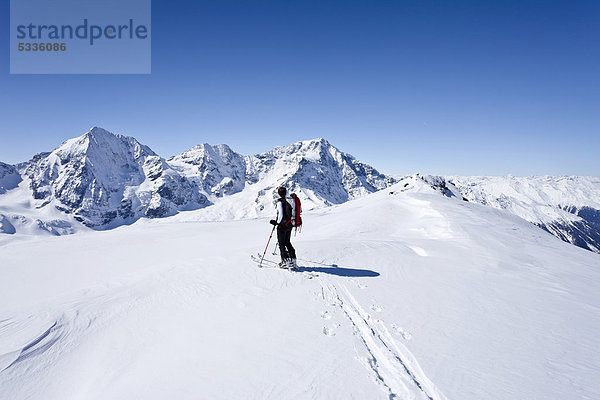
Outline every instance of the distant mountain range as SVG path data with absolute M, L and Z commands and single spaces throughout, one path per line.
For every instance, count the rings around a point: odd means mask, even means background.
M 243 191 L 250 194 L 249 204 L 238 204 L 243 211 L 238 217 L 257 216 L 269 205 L 268 212 L 272 211 L 273 194 L 277 187 L 284 186 L 305 198 L 305 209 L 341 203 L 388 186 L 396 180 L 340 151 L 323 139 L 304 141 L 252 156 L 242 156 L 227 146 L 202 144 L 166 160 L 134 138 L 113 134 L 101 128 L 95 127 L 80 137 L 69 139 L 51 152 L 37 154 L 29 161 L 15 166 L 0 164 L 0 193 L 12 192 L 0 198 L 0 211 L 4 216 L 5 225 L 4 232 L 27 231 L 33 225 L 40 225 L 42 229 L 54 234 L 71 233 L 64 227 L 80 224 L 91 229 L 108 229 L 133 222 L 142 217 L 167 217 L 182 211 L 200 209 L 215 204 L 224 198 Z
M 461 194 L 470 201 L 490 206 L 507 211 L 537 225 L 560 239 L 600 254 L 600 177 L 557 176 L 523 177 L 506 176 L 504 177 L 448 177 L 448 181 L 457 187 Z
M 409 191 L 411 179 L 423 180 L 442 194 L 502 209 L 535 224 L 563 240 L 596 252 L 600 252 L 600 179 L 588 177 L 438 177 L 415 175 L 408 177 L 398 177 L 382 174 L 372 167 L 339 150 L 324 139 L 302 141 L 251 156 L 238 154 L 225 144 L 213 145 L 201 144 L 169 159 L 164 159 L 134 138 L 111 133 L 95 126 L 80 137 L 69 139 L 52 151 L 38 154 L 29 161 L 14 166 L 0 162 L 0 233 L 11 234 L 17 233 L 34 234 L 41 232 L 57 235 L 68 234 L 87 229 L 102 230 L 133 223 L 140 218 L 168 217 L 186 211 L 199 210 L 178 218 L 202 220 L 218 220 L 248 218 L 273 214 L 274 191 L 281 185 L 298 194 L 305 210 L 339 204 L 385 188 L 404 180 Z

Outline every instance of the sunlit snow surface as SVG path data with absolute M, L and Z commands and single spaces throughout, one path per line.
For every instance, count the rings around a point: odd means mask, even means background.
M 81 232 L 72 236 L 5 239 L 0 246 L 0 399 L 412 399 L 600 399 L 600 344 L 600 255 L 567 244 L 507 212 L 442 196 L 424 184 L 409 191 L 398 185 L 338 206 L 305 213 L 303 232 L 292 239 L 299 256 L 300 272 L 258 267 L 249 256 L 263 250 L 271 228 L 267 219 L 221 222 L 200 222 L 180 217 L 139 221 L 134 225 L 101 232 Z M 272 242 L 266 257 L 274 260 Z

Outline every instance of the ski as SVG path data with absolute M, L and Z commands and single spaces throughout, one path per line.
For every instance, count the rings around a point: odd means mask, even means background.
M 279 263 L 275 261 L 268 259 L 262 259 L 262 266 L 261 264 L 261 260 L 262 256 L 260 255 L 250 255 L 251 259 L 255 262 L 259 264 L 259 266 L 264 267 L 275 267 L 280 268 Z
M 261 261 L 264 263 L 275 266 L 279 268 L 288 270 L 292 270 L 292 269 L 285 266 L 280 265 L 280 263 L 276 261 L 269 259 L 265 258 Z M 260 262 L 261 257 L 257 256 L 256 259 L 257 262 Z
M 275 260 L 268 259 L 264 258 L 266 259 L 262 259 L 262 263 L 267 265 L 262 265 L 262 267 L 274 267 L 286 270 L 294 271 L 298 271 L 298 269 L 294 269 L 285 267 L 284 266 L 280 266 L 279 262 L 273 261 Z M 252 255 L 250 256 L 252 260 L 260 265 L 262 256 L 260 254 L 256 255 Z

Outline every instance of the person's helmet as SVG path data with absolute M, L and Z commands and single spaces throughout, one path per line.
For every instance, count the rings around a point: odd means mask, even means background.
M 282 198 L 284 198 L 286 195 L 287 191 L 285 187 L 279 187 L 277 191 L 278 195 Z

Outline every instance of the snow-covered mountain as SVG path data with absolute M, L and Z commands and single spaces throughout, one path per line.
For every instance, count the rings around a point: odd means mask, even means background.
M 141 219 L 131 226 L 105 232 L 22 240 L 0 245 L 0 398 L 14 400 L 79 399 L 182 399 L 368 399 L 463 400 L 600 399 L 600 290 L 600 256 L 563 242 L 522 219 L 503 211 L 462 200 L 431 180 L 414 175 L 384 190 L 335 206 L 306 212 L 307 229 L 293 239 L 301 268 L 299 272 L 257 267 L 248 256 L 263 250 L 271 228 L 267 219 L 179 224 L 171 218 Z
M 538 226 L 565 241 L 595 252 L 600 252 L 600 178 L 594 177 L 558 176 L 522 177 L 507 176 L 503 177 L 448 177 L 447 179 L 456 186 L 462 195 L 470 201 L 505 210 L 526 220 Z
M 249 218 L 273 214 L 273 202 L 276 190 L 279 186 L 285 186 L 290 193 L 295 192 L 302 200 L 304 210 L 339 204 L 379 190 L 396 182 L 395 178 L 380 173 L 372 167 L 360 162 L 350 155 L 339 150 L 324 139 L 316 139 L 293 143 L 288 146 L 279 146 L 267 152 L 245 157 L 237 156 L 225 145 L 220 152 L 204 144 L 168 161 L 189 179 L 196 181 L 208 181 L 213 184 L 204 190 L 214 204 L 210 207 L 177 216 L 177 220 L 223 220 Z M 225 182 L 229 189 L 228 195 L 220 199 L 215 198 L 214 193 L 219 193 Z M 219 168 L 224 163 L 227 167 Z
M 340 204 L 346 201 L 377 191 L 395 183 L 395 179 L 380 173 L 372 167 L 360 162 L 350 155 L 339 150 L 330 144 L 327 140 L 321 138 L 314 140 L 297 142 L 289 146 L 277 147 L 270 151 L 247 158 L 247 168 L 246 175 L 249 183 L 264 182 L 272 182 L 268 189 L 283 186 L 294 192 L 301 193 L 305 192 L 306 198 L 316 198 L 325 205 Z
M 133 138 L 114 134 L 96 126 L 82 136 L 68 140 L 51 152 L 37 154 L 31 161 L 13 166 L 0 162 L 0 233 L 37 233 L 41 231 L 56 235 L 73 233 L 83 228 L 108 229 L 131 223 L 143 217 L 161 217 L 177 215 L 173 220 L 186 221 L 216 221 L 250 218 L 272 215 L 274 195 L 277 187 L 284 186 L 300 196 L 304 211 L 339 204 L 391 186 L 400 181 L 405 185 L 402 190 L 413 190 L 417 181 L 449 197 L 456 197 L 505 210 L 535 224 L 566 242 L 600 253 L 600 178 L 584 177 L 437 177 L 417 174 L 401 178 L 396 178 L 383 174 L 336 148 L 324 139 L 302 141 L 251 156 L 239 154 L 224 144 L 213 145 L 201 144 L 166 160 Z
M 33 198 L 37 200 L 36 208 L 54 207 L 68 214 L 72 214 L 75 219 L 90 227 L 112 227 L 131 222 L 142 216 L 158 217 L 170 215 L 181 209 L 198 207 L 206 203 L 206 199 L 195 191 L 192 184 L 174 170 L 148 147 L 141 144 L 134 138 L 113 134 L 95 126 L 83 135 L 66 141 L 52 152 L 39 154 L 30 161 L 20 165 L 22 175 L 28 180 Z
M 286 186 L 289 191 L 304 194 L 309 206 L 318 206 L 338 204 L 384 188 L 394 183 L 395 179 L 382 174 L 370 166 L 360 162 L 350 155 L 342 152 L 323 138 L 299 142 L 286 146 L 279 146 L 270 151 L 250 156 L 242 156 L 232 150 L 226 145 L 211 146 L 207 144 L 200 145 L 168 160 L 169 164 L 195 183 L 213 200 L 224 195 L 230 195 L 246 190 L 256 194 L 250 201 L 260 206 L 254 211 L 262 211 L 261 206 L 272 203 L 272 196 L 275 189 L 280 186 Z M 250 212 L 247 216 L 254 216 L 256 212 Z
M 244 188 L 246 180 L 246 165 L 244 157 L 234 151 L 228 146 L 224 144 L 220 144 L 212 146 L 208 144 L 200 144 L 168 160 L 169 164 L 192 182 L 204 193 L 210 198 L 215 199 L 241 191 Z
M 303 196 L 305 209 L 341 203 L 387 186 L 395 181 L 349 155 L 340 151 L 323 139 L 299 142 L 264 153 L 251 156 L 240 155 L 224 144 L 214 145 L 202 144 L 166 160 L 132 137 L 113 134 L 101 128 L 95 127 L 81 136 L 68 140 L 51 152 L 38 154 L 31 160 L 16 167 L 0 164 L 0 194 L 12 189 L 16 191 L 8 197 L 0 197 L 0 209 L 7 221 L 18 220 L 15 229 L 6 227 L 5 232 L 25 231 L 18 226 L 48 225 L 69 226 L 67 230 L 53 230 L 52 234 L 72 233 L 77 222 L 94 229 L 107 229 L 134 222 L 141 217 L 164 217 L 186 210 L 197 210 L 219 202 L 209 212 L 215 219 L 246 218 L 272 212 L 273 191 L 279 186 L 283 185 Z M 51 213 L 51 222 L 39 215 L 41 211 L 59 210 L 63 216 Z M 18 211 L 13 208 L 14 203 L 25 204 Z M 24 184 L 15 189 L 22 178 Z

